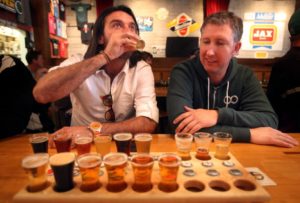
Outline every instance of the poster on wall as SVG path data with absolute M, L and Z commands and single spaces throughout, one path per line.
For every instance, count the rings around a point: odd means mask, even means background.
M 274 12 L 257 12 L 253 13 L 245 13 L 244 20 L 244 27 L 242 41 L 242 50 L 261 51 L 280 51 L 283 49 L 284 27 L 284 22 L 281 18 L 277 17 Z
M 153 17 L 147 16 L 137 16 L 136 18 L 139 28 L 140 32 L 149 32 L 153 31 Z
M 169 22 L 168 22 L 167 26 L 171 31 L 176 32 L 177 35 L 183 37 L 187 36 L 191 33 L 197 30 L 199 30 L 200 26 L 200 24 L 198 23 L 185 13 L 180 13 L 176 18 Z

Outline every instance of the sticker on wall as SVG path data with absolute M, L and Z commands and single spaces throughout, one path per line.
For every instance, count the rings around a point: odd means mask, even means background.
M 153 31 L 153 17 L 145 16 L 137 16 L 136 18 L 139 28 L 140 31 L 143 32 L 149 32 Z
M 176 35 L 183 36 L 181 37 L 187 36 L 191 33 L 199 29 L 200 28 L 200 24 L 198 23 L 186 14 L 185 13 L 181 13 L 174 19 L 167 24 L 167 27 L 172 31 L 176 32 L 178 34 Z
M 244 23 L 244 27 L 242 41 L 243 47 L 242 45 L 242 50 L 255 50 L 264 51 L 262 50 L 269 51 L 277 51 L 282 50 L 283 45 L 284 23 L 282 20 L 277 20 L 282 18 L 282 14 L 278 13 L 269 12 L 263 13 L 265 12 L 257 12 L 255 13 L 248 13 L 244 15 L 245 20 Z
M 168 15 L 169 15 L 169 11 L 165 8 L 161 7 L 163 8 L 159 8 L 156 13 L 156 18 L 157 16 L 158 20 L 163 20 L 167 19 Z

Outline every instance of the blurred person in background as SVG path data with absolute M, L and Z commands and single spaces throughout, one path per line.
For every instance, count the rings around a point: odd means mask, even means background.
M 49 132 L 53 132 L 54 130 L 54 124 L 51 118 L 51 113 L 50 111 L 51 103 L 43 104 L 35 102 L 37 103 L 34 106 L 33 113 L 31 114 L 29 122 L 26 128 L 26 131 L 30 133 L 31 132 L 42 132 L 44 131 Z M 36 82 L 48 72 L 48 69 L 44 67 L 44 60 L 41 52 L 37 50 L 29 50 L 26 55 L 26 59 L 28 64 L 28 68 L 31 72 L 32 76 Z
M 279 129 L 285 132 L 300 132 L 300 9 L 298 9 L 291 17 L 288 24 L 288 27 L 290 35 L 291 46 L 288 52 L 281 58 L 277 62 L 273 64 L 267 91 L 267 95 L 274 109 L 278 116 L 279 120 Z

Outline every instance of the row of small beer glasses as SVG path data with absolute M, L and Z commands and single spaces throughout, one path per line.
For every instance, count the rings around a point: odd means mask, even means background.
M 49 162 L 54 174 L 55 182 L 54 190 L 58 192 L 68 191 L 74 187 L 73 175 L 74 165 L 78 165 L 82 179 L 80 187 L 81 191 L 93 191 L 98 189 L 101 185 L 99 179 L 99 172 L 102 161 L 107 171 L 107 181 L 106 190 L 113 192 L 119 192 L 127 188 L 127 184 L 125 180 L 126 169 L 130 152 L 130 144 L 133 136 L 129 133 L 121 133 L 113 135 L 117 148 L 117 153 L 110 153 L 110 144 L 113 138 L 108 135 L 95 136 L 94 141 L 98 153 L 90 153 L 91 145 L 94 137 L 85 135 L 75 136 L 74 142 L 77 149 L 77 159 L 74 153 L 70 152 L 72 142 L 70 136 L 54 135 L 54 142 L 58 153 L 49 157 L 45 142 L 34 141 L 34 137 L 30 138 L 33 149 L 36 154 L 25 157 L 22 161 L 22 165 L 29 176 L 29 180 L 28 191 L 33 192 L 45 189 L 48 185 L 46 171 Z M 187 133 L 177 133 L 175 137 L 178 155 L 171 153 L 163 153 L 158 158 L 161 179 L 157 187 L 162 191 L 169 192 L 177 190 L 178 186 L 176 181 L 181 159 L 186 160 L 191 159 L 190 154 L 193 138 L 195 138 L 197 148 L 196 158 L 203 160 L 208 160 L 209 155 L 208 150 L 212 138 L 211 134 L 205 133 L 196 133 L 194 136 Z M 145 192 L 151 190 L 153 186 L 151 179 L 152 170 L 155 158 L 149 154 L 152 137 L 150 134 L 136 134 L 134 138 L 138 153 L 131 157 L 131 164 L 133 171 L 134 181 L 132 185 L 132 189 L 138 192 Z M 216 151 L 216 157 L 222 159 L 226 158 L 228 151 L 228 138 L 231 142 L 231 136 L 226 133 L 215 133 Z M 43 141 L 49 139 L 40 138 L 44 136 L 36 136 L 38 140 Z M 219 136 L 221 141 L 217 140 Z

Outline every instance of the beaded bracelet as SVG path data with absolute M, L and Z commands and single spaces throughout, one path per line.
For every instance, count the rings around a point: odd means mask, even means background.
M 111 61 L 111 60 L 107 53 L 106 54 L 103 50 L 99 53 L 103 55 L 108 65 Z

